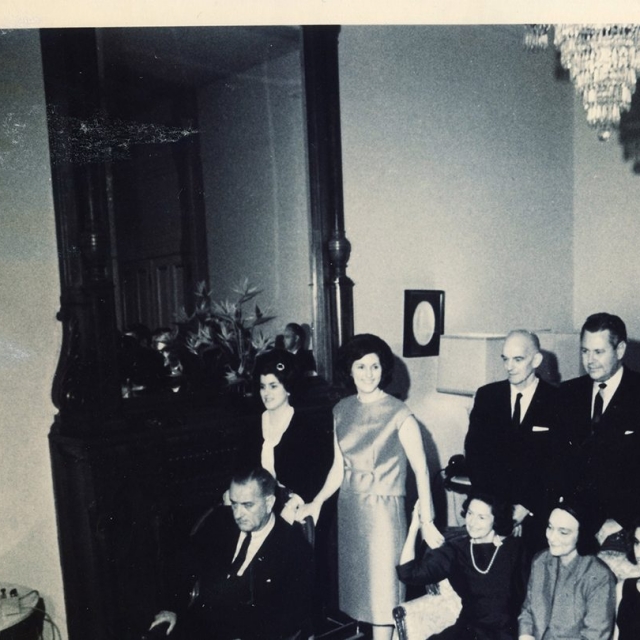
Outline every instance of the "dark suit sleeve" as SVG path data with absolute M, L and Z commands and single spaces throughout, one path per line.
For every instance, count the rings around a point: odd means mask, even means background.
M 578 446 L 576 426 L 579 420 L 580 411 L 576 404 L 574 387 L 566 382 L 559 387 L 556 399 L 556 412 L 557 418 L 555 428 L 552 433 L 551 444 L 550 471 L 550 482 L 554 498 L 571 495 L 577 485 L 576 451 Z
M 473 487 L 480 490 L 495 493 L 499 490 L 491 475 L 491 470 L 496 470 L 496 455 L 501 449 L 492 436 L 494 430 L 495 404 L 490 397 L 491 393 L 488 387 L 482 387 L 477 391 L 472 410 L 470 414 L 469 427 L 465 442 L 465 455 L 470 479 Z
M 162 608 L 178 613 L 179 618 L 184 614 L 189 604 L 192 588 L 202 578 L 203 567 L 228 565 L 230 561 L 229 555 L 234 549 L 238 534 L 230 507 L 216 506 L 204 514 L 196 530 L 192 532 L 188 539 L 177 548 L 171 563 L 172 567 L 170 585 L 162 595 Z M 232 547 L 221 544 L 222 539 L 226 541 L 228 536 L 232 536 Z

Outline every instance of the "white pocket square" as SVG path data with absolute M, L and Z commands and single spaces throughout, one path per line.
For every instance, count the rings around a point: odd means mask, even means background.
M 533 426 L 532 429 L 533 432 L 544 432 L 549 431 L 549 428 L 548 427 L 540 426 Z
M 631 430 L 629 430 L 624 432 L 624 435 L 630 435 L 635 433 L 635 431 Z

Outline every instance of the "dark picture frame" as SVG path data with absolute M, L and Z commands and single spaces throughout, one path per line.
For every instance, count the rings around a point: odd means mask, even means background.
M 403 357 L 414 357 L 435 356 L 439 355 L 440 337 L 444 332 L 444 308 L 445 292 L 441 290 L 413 290 L 404 291 L 404 323 L 403 346 Z

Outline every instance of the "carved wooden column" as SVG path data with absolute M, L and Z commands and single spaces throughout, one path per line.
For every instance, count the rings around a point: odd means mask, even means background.
M 316 335 L 314 347 L 320 355 L 318 360 L 325 363 L 326 371 L 319 371 L 328 379 L 332 378 L 333 364 L 338 347 L 353 335 L 353 283 L 346 272 L 351 246 L 345 235 L 342 172 L 338 52 L 339 26 L 309 26 L 303 28 L 305 77 L 312 230 L 312 250 L 316 279 L 316 316 L 325 316 L 329 321 L 323 335 Z
M 76 433 L 85 429 L 98 430 L 119 412 L 121 397 L 117 368 L 117 336 L 113 289 L 109 266 L 110 254 L 105 175 L 102 159 L 94 156 L 87 134 L 99 114 L 99 92 L 94 29 L 70 29 L 66 30 L 42 30 L 41 35 L 46 98 L 48 106 L 49 128 L 62 291 L 59 318 L 63 324 L 63 344 L 52 392 L 54 404 L 60 411 L 57 422 L 64 433 Z

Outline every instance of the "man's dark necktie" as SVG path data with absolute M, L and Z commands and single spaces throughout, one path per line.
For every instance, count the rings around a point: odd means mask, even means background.
M 233 561 L 230 568 L 229 573 L 229 577 L 236 576 L 238 572 L 244 563 L 246 559 L 248 550 L 251 540 L 251 532 L 246 533 L 246 534 L 239 551 L 236 557 Z
M 522 393 L 517 393 L 512 419 L 512 423 L 515 428 L 519 428 L 521 420 L 521 403 Z
M 594 404 L 592 420 L 592 425 L 597 425 L 600 421 L 602 416 L 603 410 L 603 396 L 602 394 L 607 385 L 604 383 L 599 383 L 599 391 L 597 392 L 594 400 Z

